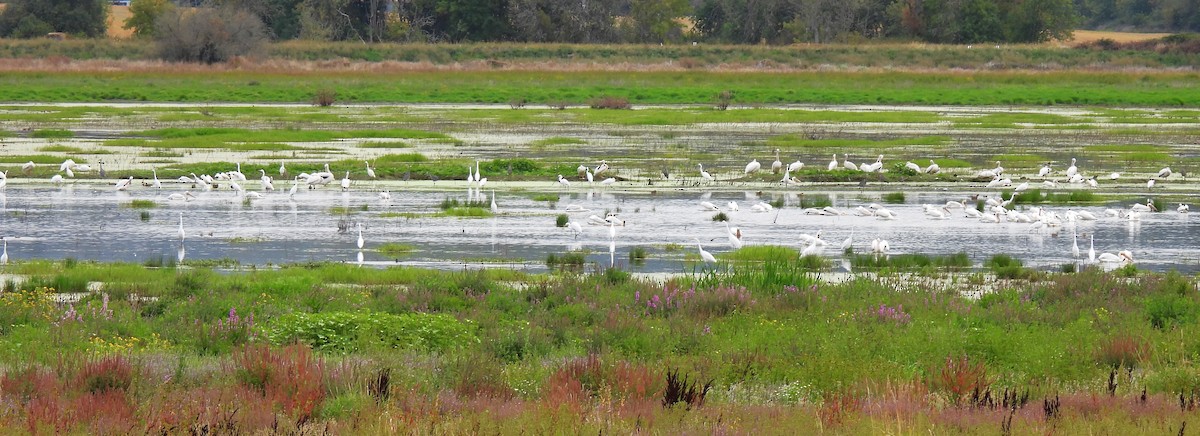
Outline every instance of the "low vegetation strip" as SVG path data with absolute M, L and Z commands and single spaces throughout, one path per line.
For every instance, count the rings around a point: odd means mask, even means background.
M 700 71 L 668 72 L 582 72 L 545 74 L 533 71 L 423 71 L 395 73 L 363 72 L 305 72 L 290 74 L 212 72 L 156 72 L 150 73 L 74 72 L 51 74 L 19 72 L 0 73 L 0 100 L 51 102 L 159 101 L 198 102 L 309 102 L 318 89 L 329 88 L 336 90 L 339 102 L 507 103 L 518 99 L 534 104 L 584 105 L 589 100 L 606 95 L 624 96 L 633 104 L 713 104 L 721 91 L 734 91 L 733 105 L 763 103 L 1029 105 L 1199 106 L 1200 102 L 1200 74 L 1181 72 L 936 72 L 762 72 L 720 73 Z

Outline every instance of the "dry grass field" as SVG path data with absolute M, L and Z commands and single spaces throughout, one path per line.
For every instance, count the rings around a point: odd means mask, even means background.
M 1074 32 L 1074 43 L 1083 43 L 1097 41 L 1103 39 L 1108 39 L 1120 43 L 1137 42 L 1161 38 L 1171 35 L 1168 33 L 1145 33 L 1123 32 L 1100 31 L 1090 30 L 1078 30 Z
M 132 37 L 133 32 L 123 28 L 125 22 L 131 15 L 128 6 L 111 6 L 108 22 L 108 26 L 107 33 L 110 38 L 124 39 Z

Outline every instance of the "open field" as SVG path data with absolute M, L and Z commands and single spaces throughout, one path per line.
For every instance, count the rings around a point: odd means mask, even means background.
M 1167 33 L 1147 33 L 1125 32 L 1102 31 L 1090 30 L 1076 30 L 1073 34 L 1072 43 L 1084 43 L 1097 41 L 1102 39 L 1106 39 L 1122 43 L 1146 41 L 1165 37 L 1171 35 Z
M 339 265 L 300 265 L 283 269 L 218 273 L 207 268 L 68 262 L 28 261 L 2 268 L 8 280 L 0 300 L 1 355 L 6 366 L 0 392 L 11 404 L 0 416 L 0 425 L 8 429 L 105 432 L 178 432 L 214 426 L 237 432 L 297 429 L 343 433 L 404 432 L 631 431 L 820 432 L 930 431 L 945 433 L 1095 431 L 1173 434 L 1197 418 L 1196 321 L 1200 311 L 1195 282 L 1185 277 L 1131 271 L 1048 274 L 1025 271 L 999 259 L 995 271 L 1006 275 L 997 292 L 974 301 L 940 287 L 939 269 L 928 269 L 918 278 L 897 272 L 837 285 L 817 283 L 803 262 L 736 260 L 726 272 L 679 276 L 663 284 L 634 279 L 616 268 L 582 276 L 570 272 L 535 277 L 506 271 L 436 272 L 405 268 L 378 270 Z M 72 304 L 52 304 L 48 291 L 71 297 Z M 955 280 L 991 281 L 981 275 Z M 688 381 L 668 379 L 673 370 Z

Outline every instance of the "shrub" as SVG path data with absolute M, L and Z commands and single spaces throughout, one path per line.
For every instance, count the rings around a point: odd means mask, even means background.
M 110 356 L 97 361 L 90 361 L 85 363 L 76 376 L 76 385 L 86 392 L 98 394 L 113 390 L 127 391 L 132 383 L 133 372 L 131 364 L 121 356 Z
M 1151 346 L 1149 342 L 1141 338 L 1129 335 L 1116 335 L 1101 342 L 1096 353 L 1096 360 L 1100 363 L 1113 369 L 1124 367 L 1134 368 L 1139 362 L 1147 360 L 1151 353 Z
M 563 228 L 561 227 L 566 227 L 569 221 L 569 216 L 566 214 L 559 214 L 556 218 L 556 227 Z
M 227 61 L 236 56 L 244 56 L 257 53 L 263 48 L 266 41 L 266 29 L 260 19 L 252 13 L 245 10 L 229 7 L 220 8 L 198 8 L 194 9 L 176 8 L 167 10 L 155 21 L 156 39 L 160 57 L 170 61 L 198 62 L 210 64 Z
M 1197 303 L 1187 297 L 1176 294 L 1167 294 L 1165 295 L 1158 295 L 1147 298 L 1145 305 L 1146 315 L 1152 326 L 1157 329 L 1164 329 L 1176 325 L 1184 325 L 1192 322 L 1197 312 Z
M 950 396 L 950 400 L 956 405 L 972 391 L 986 391 L 990 384 L 987 368 L 982 362 L 973 362 L 965 355 L 957 358 L 950 356 L 946 358 L 942 367 L 937 369 L 928 381 L 930 389 L 943 392 Z
M 678 369 L 673 370 L 669 370 L 666 375 L 666 387 L 664 390 L 662 403 L 663 407 L 670 407 L 678 403 L 686 403 L 688 409 L 703 405 L 704 400 L 712 385 L 712 381 L 706 382 L 701 388 L 698 384 L 698 380 L 688 380 L 687 376 L 680 378 Z
M 313 105 L 320 107 L 330 107 L 336 102 L 336 91 L 326 88 L 322 88 L 316 92 L 313 98 Z
M 245 386 L 257 392 L 272 403 L 281 406 L 284 412 L 296 418 L 298 422 L 307 421 L 318 408 L 324 399 L 325 389 L 323 378 L 324 364 L 322 360 L 314 356 L 308 347 L 301 345 L 294 345 L 279 349 L 273 349 L 264 345 L 248 346 L 233 356 L 237 379 Z
M 631 109 L 632 106 L 628 99 L 623 97 L 604 96 L 590 100 L 588 105 L 593 109 Z

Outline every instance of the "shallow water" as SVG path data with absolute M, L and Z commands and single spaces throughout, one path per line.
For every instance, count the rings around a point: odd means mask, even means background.
M 181 254 L 188 260 L 229 258 L 245 264 L 261 265 L 315 261 L 358 262 L 357 229 L 360 224 L 366 244 L 362 258 L 367 265 L 408 265 L 449 269 L 492 267 L 544 270 L 546 255 L 585 249 L 589 261 L 608 266 L 613 263 L 636 272 L 691 272 L 694 267 L 684 256 L 696 252 L 695 237 L 714 255 L 729 251 L 724 224 L 710 219 L 716 213 L 701 210 L 700 201 L 710 201 L 725 210 L 729 201 L 738 201 L 741 211 L 729 213 L 733 225 L 742 228 L 745 244 L 773 244 L 800 248 L 800 233 L 819 234 L 831 244 L 824 255 L 839 258 L 841 241 L 852 235 L 857 252 L 868 252 L 871 238 L 888 239 L 893 253 L 951 254 L 965 251 L 977 265 L 996 253 L 1010 254 L 1031 266 L 1050 269 L 1076 261 L 1071 254 L 1072 232 L 1094 236 L 1096 253 L 1131 250 L 1140 269 L 1200 272 L 1200 252 L 1191 242 L 1198 229 L 1195 218 L 1174 212 L 1148 213 L 1135 222 L 1104 216 L 1108 207 L 1127 208 L 1128 204 L 1076 208 L 1102 217 L 1097 221 L 1082 221 L 1051 230 L 1031 231 L 1028 223 L 985 224 L 955 212 L 953 220 L 927 220 L 920 205 L 964 199 L 961 193 L 942 192 L 908 193 L 906 204 L 885 205 L 901 218 L 892 222 L 863 217 L 806 215 L 799 205 L 799 191 L 757 192 L 638 192 L 619 189 L 560 192 L 561 198 L 551 209 L 546 201 L 534 202 L 529 193 L 497 192 L 500 215 L 483 219 L 386 217 L 385 212 L 435 212 L 443 198 L 487 198 L 477 190 L 405 191 L 394 185 L 392 201 L 379 201 L 375 188 L 346 192 L 330 189 L 299 192 L 292 201 L 284 192 L 267 193 L 265 198 L 247 202 L 230 191 L 199 192 L 192 202 L 170 202 L 165 196 L 181 191 L 182 185 L 159 191 L 138 187 L 131 192 L 115 192 L 109 186 L 11 187 L 0 191 L 0 234 L 9 241 L 8 251 L 12 260 L 69 258 L 135 262 L 177 259 Z M 846 211 L 881 200 L 878 193 L 831 192 L 835 206 Z M 572 203 L 590 210 L 569 215 L 584 225 L 578 238 L 569 229 L 554 227 L 555 216 Z M 605 216 L 605 212 L 617 212 L 627 225 L 615 227 L 616 237 L 610 241 L 608 227 L 585 224 L 589 215 Z M 374 251 L 382 243 L 400 243 L 416 247 L 415 252 L 396 259 Z M 750 212 L 751 204 L 782 198 L 787 206 L 768 213 Z M 158 202 L 144 222 L 140 210 L 129 207 L 134 198 Z M 646 262 L 632 265 L 628 253 L 635 247 L 645 248 Z M 1089 237 L 1080 235 L 1078 242 L 1085 262 Z M 187 236 L 181 245 L 178 233 L 180 213 Z M 350 214 L 336 214 L 334 207 L 350 208 Z M 1063 215 L 1067 207 L 1051 207 Z

